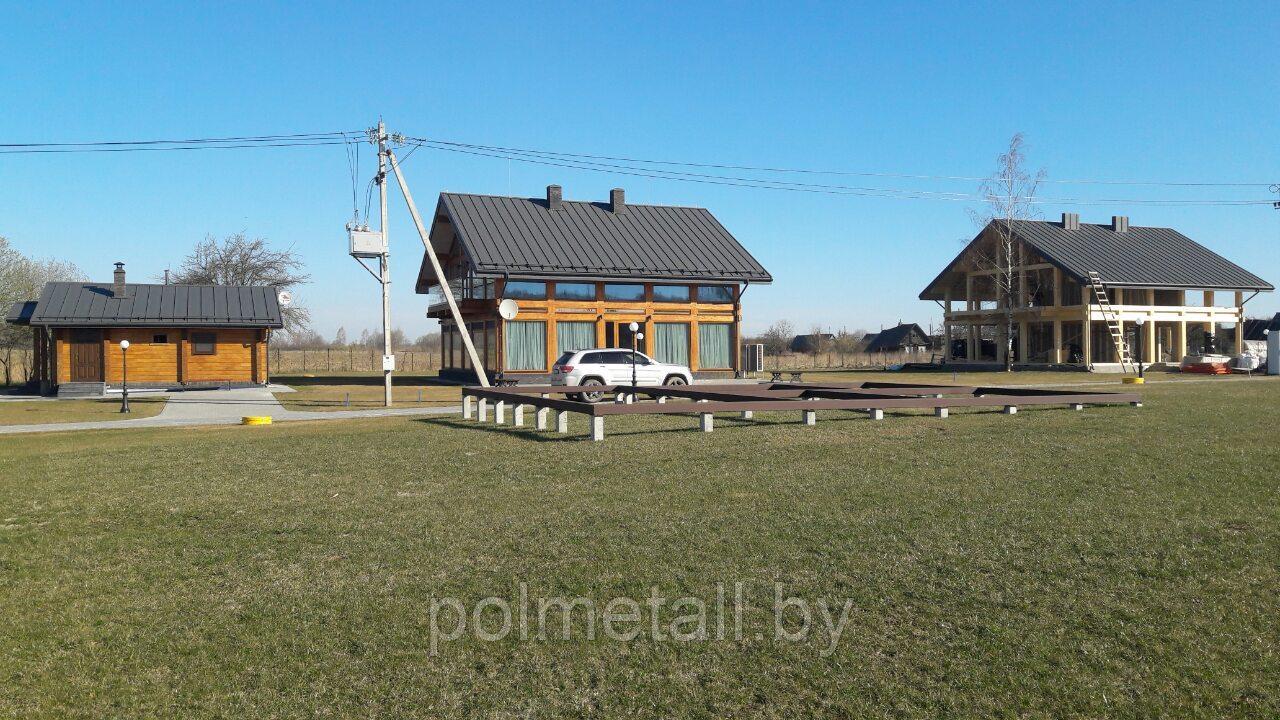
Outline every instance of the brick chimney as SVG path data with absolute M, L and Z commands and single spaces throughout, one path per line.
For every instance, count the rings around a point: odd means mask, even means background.
M 1080 225 L 1079 213 L 1070 213 L 1064 212 L 1062 215 L 1062 219 L 1061 223 L 1064 230 L 1078 230 Z
M 547 186 L 547 198 L 548 208 L 552 210 L 562 210 L 562 188 L 558 185 L 553 184 Z
M 1112 218 L 1111 227 L 1112 231 L 1120 233 L 1127 233 L 1129 229 L 1129 218 L 1126 216 L 1113 216 Z
M 127 295 L 126 275 L 123 262 L 116 262 L 113 277 L 113 296 L 118 299 L 126 299 Z
M 610 191 L 610 197 L 611 211 L 615 214 L 620 214 L 625 212 L 625 191 L 621 188 L 615 188 Z

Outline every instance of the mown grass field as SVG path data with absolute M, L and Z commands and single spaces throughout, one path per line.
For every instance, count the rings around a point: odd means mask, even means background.
M 1280 713 L 1280 449 L 1274 441 L 1280 381 L 1255 379 L 1147 385 L 1144 408 L 1026 409 L 1011 418 L 989 410 L 955 412 L 950 419 L 890 412 L 882 423 L 849 413 L 822 413 L 815 428 L 790 415 L 760 414 L 752 424 L 720 417 L 712 434 L 696 433 L 693 417 L 611 417 L 605 443 L 582 442 L 586 422 L 574 417 L 569 438 L 440 418 L 301 423 L 259 427 L 120 431 L 0 438 L 0 716 L 27 717 L 720 717 L 887 716 L 910 717 L 1273 717 Z M 714 605 L 717 583 L 744 582 L 748 603 L 742 640 L 569 639 L 483 641 L 469 633 L 429 653 L 432 599 L 455 597 L 469 606 L 490 595 L 516 602 L 521 582 L 532 596 L 633 597 L 692 595 Z M 793 644 L 772 635 L 773 583 L 800 599 L 851 600 L 848 622 L 832 655 L 821 631 Z
M 365 372 L 336 373 L 281 374 L 272 377 L 272 382 L 288 386 L 295 391 L 274 393 L 275 397 L 288 409 L 310 411 L 335 411 L 384 407 L 383 377 L 381 373 Z M 460 385 L 444 383 L 435 375 L 396 374 L 393 379 L 393 404 L 398 407 L 455 405 L 461 402 Z
M 164 408 L 165 399 L 158 397 L 130 397 L 130 414 L 119 413 L 121 402 L 119 398 L 106 399 L 7 401 L 0 402 L 0 425 L 16 425 L 89 421 L 127 420 L 154 416 Z

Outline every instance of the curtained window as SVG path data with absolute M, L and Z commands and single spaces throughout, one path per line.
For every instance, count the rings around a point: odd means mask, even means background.
M 689 351 L 690 339 L 688 323 L 654 323 L 653 337 L 654 358 L 661 362 L 688 366 L 689 362 Z
M 546 370 L 546 324 L 541 321 L 512 321 L 505 324 L 505 370 Z
M 561 354 L 572 351 L 592 348 L 595 344 L 595 323 L 580 321 L 561 321 L 556 324 L 557 338 L 557 351 Z
M 699 366 L 703 369 L 726 369 L 731 367 L 730 338 L 730 323 L 707 323 L 698 325 L 699 341 Z

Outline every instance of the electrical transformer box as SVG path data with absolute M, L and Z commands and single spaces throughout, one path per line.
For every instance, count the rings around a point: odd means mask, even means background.
M 348 229 L 350 254 L 355 257 L 379 257 L 387 253 L 387 247 L 383 233 L 364 229 Z

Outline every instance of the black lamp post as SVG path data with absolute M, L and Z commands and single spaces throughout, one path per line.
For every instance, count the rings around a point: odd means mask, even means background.
M 122 403 L 119 413 L 130 413 L 127 380 L 127 351 L 130 345 L 129 340 L 121 340 L 119 344 L 122 352 Z
M 632 346 L 631 363 L 632 367 L 631 380 L 631 385 L 633 389 L 636 385 L 637 381 L 636 360 L 637 342 L 637 333 L 639 326 L 637 322 L 631 321 L 628 327 L 632 335 Z
M 1136 341 L 1138 360 L 1138 378 L 1144 379 L 1144 367 L 1143 362 L 1144 354 L 1143 350 L 1145 318 L 1140 317 L 1135 320 L 1137 326 Z

